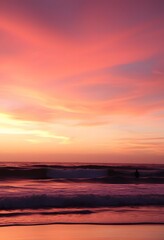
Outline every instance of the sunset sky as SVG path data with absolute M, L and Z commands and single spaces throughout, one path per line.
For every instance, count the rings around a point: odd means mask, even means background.
M 65 156 L 64 160 L 71 161 L 73 155 L 79 156 L 79 160 L 86 160 L 85 156 L 91 156 L 93 161 L 125 162 L 126 161 L 164 163 L 164 36 L 164 0 L 0 0 L 0 156 L 8 155 L 12 156 L 43 155 L 59 156 L 61 154 Z M 1 156 L 0 161 L 5 160 Z

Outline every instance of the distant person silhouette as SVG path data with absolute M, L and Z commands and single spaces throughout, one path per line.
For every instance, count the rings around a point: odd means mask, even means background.
M 135 172 L 135 177 L 138 178 L 140 177 L 140 174 L 137 168 Z

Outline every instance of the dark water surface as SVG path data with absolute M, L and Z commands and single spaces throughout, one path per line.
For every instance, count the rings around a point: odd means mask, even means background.
M 4 162 L 0 164 L 0 226 L 11 225 L 27 225 L 38 224 L 61 223 L 87 223 L 110 224 L 116 224 L 135 223 L 139 224 L 144 223 L 164 223 L 164 165 L 151 165 L 103 164 L 62 164 L 44 163 L 40 164 L 34 163 L 6 163 Z M 136 176 L 136 168 L 139 172 L 139 176 Z

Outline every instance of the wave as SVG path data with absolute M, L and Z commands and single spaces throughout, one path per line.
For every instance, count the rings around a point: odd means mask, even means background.
M 71 170 L 73 169 L 49 169 L 47 172 L 47 177 L 50 178 L 61 178 L 72 179 L 93 178 L 99 178 L 106 177 L 108 173 L 107 170 L 108 169 L 86 169 L 82 169 L 74 168 L 76 169 Z
M 10 197 L 6 197 L 0 198 L 0 209 L 3 210 L 29 209 L 37 209 L 60 208 L 94 208 L 109 207 L 132 206 L 149 206 L 153 205 L 162 206 L 164 205 L 163 201 L 164 197 L 163 195 L 157 195 L 153 194 L 149 195 L 139 195 L 135 196 L 131 195 L 115 195 L 109 196 L 111 195 L 100 196 L 102 195 L 86 194 L 84 195 L 80 194 L 73 196 L 58 195 L 58 196 L 43 194 L 39 195 L 21 196 Z
M 142 183 L 145 182 L 160 183 L 164 183 L 164 166 L 143 166 L 135 165 L 127 166 L 125 165 L 121 166 L 99 165 L 78 165 L 73 166 L 51 165 L 38 165 L 33 164 L 25 166 L 0 165 L 0 180 L 11 179 L 19 180 L 24 179 L 50 179 L 58 181 L 65 181 L 69 180 L 74 181 L 95 181 L 110 183 L 132 183 L 136 181 L 135 176 L 135 168 L 140 172 L 140 179 L 139 179 Z
M 143 222 L 128 222 L 124 223 L 120 222 L 108 222 L 110 223 L 104 222 L 100 223 L 92 222 L 83 222 L 85 223 L 77 222 L 70 222 L 60 221 L 58 222 L 54 222 L 36 223 L 14 223 L 6 224 L 0 223 L 0 227 L 13 227 L 13 226 L 17 227 L 28 226 L 35 226 L 56 225 L 87 225 L 91 225 L 95 226 L 99 225 L 108 226 L 112 225 L 113 226 L 120 226 L 143 225 L 164 225 L 164 222 L 159 222 L 161 221 L 155 222 L 151 221 Z
M 9 217 L 9 218 L 11 217 L 26 216 L 38 214 L 41 215 L 63 215 L 76 214 L 81 215 L 86 214 L 90 214 L 94 213 L 94 211 L 88 210 L 69 210 L 65 211 L 61 210 L 63 211 L 57 211 L 47 212 L 43 211 L 35 212 L 22 212 L 24 211 L 18 212 L 12 212 L 0 213 L 0 218 L 3 217 Z

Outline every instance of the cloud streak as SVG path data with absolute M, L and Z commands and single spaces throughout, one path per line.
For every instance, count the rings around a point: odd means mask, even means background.
M 93 149 L 101 134 L 101 144 L 106 144 L 107 138 L 114 148 L 115 142 L 123 134 L 131 139 L 136 138 L 136 132 L 139 131 L 143 138 L 148 135 L 155 139 L 160 138 L 164 130 L 162 123 L 164 107 L 164 100 L 163 93 L 164 89 L 163 68 L 164 61 L 163 52 L 164 33 L 163 26 L 164 19 L 163 14 L 164 6 L 162 1 L 131 1 L 127 0 L 123 3 L 119 1 L 95 0 L 94 2 L 82 0 L 41 1 L 35 0 L 24 1 L 16 0 L 8 0 L 0 2 L 0 104 L 1 122 L 6 117 L 9 126 L 1 123 L 1 134 L 15 135 L 22 134 L 26 140 L 30 134 L 29 142 L 37 142 L 36 138 L 45 139 L 62 143 L 70 143 L 72 151 L 88 152 L 88 145 Z M 154 139 L 154 146 L 159 144 L 159 149 L 161 149 L 159 141 Z M 145 145 L 142 141 L 139 145 L 145 149 Z M 122 148 L 117 145 L 117 151 L 121 152 Z M 129 152 L 132 147 L 128 144 Z M 131 132 L 124 130 L 130 128 Z M 70 141 L 74 137 L 74 142 Z M 107 152 L 106 147 L 103 152 Z

